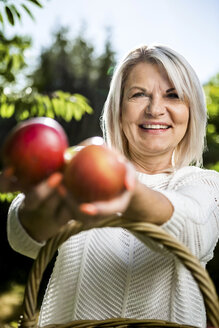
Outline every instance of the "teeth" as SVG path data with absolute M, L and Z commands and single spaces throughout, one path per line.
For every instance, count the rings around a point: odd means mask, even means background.
M 169 127 L 165 125 L 163 125 L 155 124 L 157 125 L 153 124 L 143 124 L 142 127 L 146 129 L 166 129 Z

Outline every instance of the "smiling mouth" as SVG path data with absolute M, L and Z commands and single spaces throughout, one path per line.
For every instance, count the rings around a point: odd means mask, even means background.
M 170 125 L 152 124 L 140 124 L 139 127 L 144 130 L 166 130 L 172 127 Z

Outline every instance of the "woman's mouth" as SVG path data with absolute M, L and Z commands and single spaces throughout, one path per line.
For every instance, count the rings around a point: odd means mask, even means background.
M 141 124 L 140 123 L 139 128 L 142 130 L 146 132 L 152 133 L 156 134 L 157 133 L 167 132 L 166 131 L 171 128 L 171 126 L 166 124 Z

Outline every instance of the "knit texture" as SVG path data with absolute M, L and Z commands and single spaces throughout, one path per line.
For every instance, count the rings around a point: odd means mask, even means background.
M 63 323 L 79 319 L 104 319 L 114 317 L 123 317 L 144 319 L 161 319 L 184 324 L 188 324 L 200 327 L 206 327 L 206 316 L 203 300 L 198 287 L 188 270 L 170 253 L 155 242 L 141 235 L 134 235 L 123 228 L 102 228 L 80 233 L 70 238 L 60 247 L 52 275 L 48 285 L 41 309 L 39 321 L 40 326 L 56 323 Z M 185 167 L 171 174 L 164 174 L 150 175 L 138 173 L 139 180 L 146 185 L 163 193 L 172 203 L 174 207 L 174 212 L 170 220 L 162 225 L 163 229 L 174 236 L 188 247 L 193 254 L 198 257 L 203 267 L 213 256 L 213 252 L 219 236 L 219 174 L 213 171 L 201 169 L 194 167 Z M 37 243 L 28 236 L 19 221 L 16 211 L 23 199 L 23 195 L 19 195 L 11 205 L 8 217 L 8 237 L 12 247 L 23 254 L 32 257 L 36 256 L 42 244 Z M 144 240 L 148 246 L 143 245 Z

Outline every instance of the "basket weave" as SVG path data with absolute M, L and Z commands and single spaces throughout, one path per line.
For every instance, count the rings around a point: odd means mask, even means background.
M 119 227 L 124 228 L 134 233 L 140 233 L 163 245 L 177 257 L 192 274 L 198 285 L 203 296 L 205 304 L 208 321 L 214 328 L 219 328 L 219 301 L 213 284 L 206 270 L 201 266 L 199 262 L 184 245 L 180 244 L 175 238 L 168 234 L 160 227 L 149 223 L 135 222 L 136 223 L 125 222 L 116 216 L 110 219 L 104 220 L 96 225 L 95 228 L 110 227 Z M 25 291 L 23 306 L 23 313 L 21 317 L 20 324 L 21 328 L 32 328 L 37 327 L 37 315 L 36 311 L 37 303 L 37 296 L 44 271 L 48 264 L 50 262 L 59 246 L 71 236 L 85 230 L 82 224 L 72 220 L 71 223 L 67 224 L 55 237 L 51 238 L 41 250 L 31 269 Z M 47 328 L 96 327 L 118 327 L 122 328 L 129 327 L 172 327 L 191 328 L 191 326 L 173 323 L 160 320 L 142 320 L 122 318 L 113 318 L 105 320 L 84 320 L 74 321 L 66 324 L 48 325 Z

